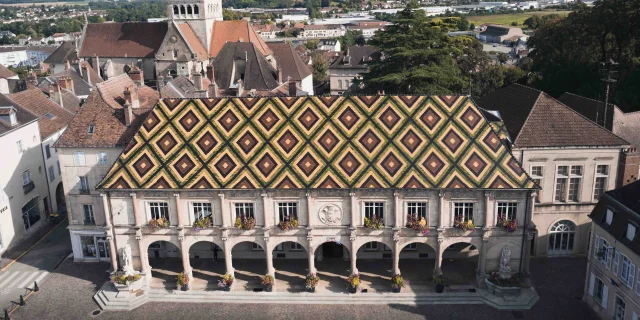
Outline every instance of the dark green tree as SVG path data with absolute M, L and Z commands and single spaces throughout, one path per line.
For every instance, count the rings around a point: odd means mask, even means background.
M 328 62 L 326 56 L 321 52 L 316 51 L 311 54 L 312 64 L 312 68 L 313 80 L 314 84 L 318 84 L 323 82 L 327 80 Z

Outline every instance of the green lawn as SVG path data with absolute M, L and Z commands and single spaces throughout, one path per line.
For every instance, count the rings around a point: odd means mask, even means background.
M 475 24 L 477 26 L 487 23 L 494 24 L 498 24 L 506 26 L 511 26 L 511 23 L 517 21 L 519 27 L 523 27 L 522 23 L 528 18 L 534 15 L 544 15 L 557 14 L 561 16 L 566 16 L 572 11 L 539 11 L 535 12 L 528 12 L 508 14 L 501 14 L 481 16 L 469 16 L 468 21 Z

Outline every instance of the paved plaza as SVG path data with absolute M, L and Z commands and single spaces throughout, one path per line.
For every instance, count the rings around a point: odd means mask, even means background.
M 275 304 L 234 304 L 148 303 L 130 312 L 101 312 L 95 319 L 172 319 L 345 319 L 488 319 L 492 320 L 523 319 L 575 319 L 586 320 L 597 319 L 581 300 L 584 282 L 586 260 L 582 258 L 555 258 L 551 259 L 532 259 L 532 274 L 540 299 L 533 309 L 521 312 L 501 311 L 485 305 L 425 305 L 417 306 L 395 305 L 305 305 Z M 93 294 L 101 287 L 108 275 L 106 271 L 109 267 L 108 263 L 76 264 L 67 259 L 57 270 L 52 273 L 40 292 L 32 295 L 27 301 L 27 306 L 18 308 L 12 315 L 12 319 L 90 319 L 99 306 L 93 301 Z

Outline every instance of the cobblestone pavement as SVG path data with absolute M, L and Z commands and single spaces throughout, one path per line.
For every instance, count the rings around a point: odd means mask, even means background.
M 367 305 L 322 305 L 208 304 L 149 303 L 131 312 L 101 312 L 95 319 L 186 319 L 431 319 L 485 319 L 496 320 L 527 319 L 575 319 L 586 320 L 597 319 L 585 304 L 580 300 L 583 290 L 586 258 L 555 258 L 551 259 L 532 259 L 533 278 L 540 297 L 538 303 L 530 310 L 523 311 L 521 315 L 506 311 L 500 311 L 484 305 L 430 305 L 420 306 L 386 305 L 377 306 Z M 31 296 L 27 301 L 27 306 L 18 308 L 12 315 L 12 319 L 91 319 L 91 312 L 99 308 L 91 297 L 106 279 L 109 265 L 105 263 L 83 264 L 74 264 L 68 259 L 51 276 L 41 291 Z

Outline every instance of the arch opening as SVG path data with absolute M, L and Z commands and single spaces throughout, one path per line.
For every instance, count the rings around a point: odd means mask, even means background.
M 308 252 L 305 246 L 300 243 L 292 241 L 285 241 L 274 247 L 272 253 L 274 267 L 276 271 L 276 277 L 279 286 L 284 285 L 289 292 L 300 292 L 304 291 L 305 280 L 306 276 L 309 272 L 308 256 Z
M 318 277 L 320 278 L 319 286 L 324 286 L 328 291 L 335 292 L 344 292 L 346 287 L 346 280 L 351 273 L 351 266 L 349 249 L 344 245 L 338 241 L 331 241 L 329 242 L 324 242 L 316 248 L 314 253 L 315 265 Z
M 199 290 L 216 290 L 218 281 L 226 273 L 225 263 L 225 256 L 222 248 L 214 242 L 208 241 L 198 241 L 189 248 L 190 265 L 192 269 L 192 274 L 193 278 L 190 284 L 192 289 Z
M 475 284 L 476 278 L 476 271 L 478 267 L 479 251 L 477 247 L 469 243 L 463 242 L 458 242 L 450 245 L 443 252 L 441 269 L 444 275 L 447 279 L 449 285 L 466 285 Z
M 177 285 L 176 281 L 178 273 L 183 272 L 183 269 L 181 257 L 181 252 L 178 246 L 168 241 L 155 241 L 149 245 L 147 251 L 149 264 L 151 268 L 151 273 L 152 277 L 151 282 L 151 288 L 177 289 Z
M 249 290 L 256 288 L 261 287 L 261 282 L 260 277 L 265 275 L 267 271 L 266 253 L 262 245 L 256 242 L 246 241 L 237 243 L 233 246 L 231 254 L 233 267 L 235 271 L 236 284 L 234 284 L 234 287 L 239 288 L 246 288 Z
M 562 220 L 555 223 L 551 228 L 549 233 L 549 237 L 548 250 L 549 255 L 567 255 L 573 253 L 575 236 L 576 230 L 576 224 L 569 220 Z
M 405 244 L 400 250 L 399 259 L 399 268 L 404 279 L 405 280 L 409 280 L 409 286 L 414 292 L 421 288 L 419 286 L 426 286 L 431 287 L 436 260 L 436 250 L 428 244 L 424 243 L 414 242 Z

